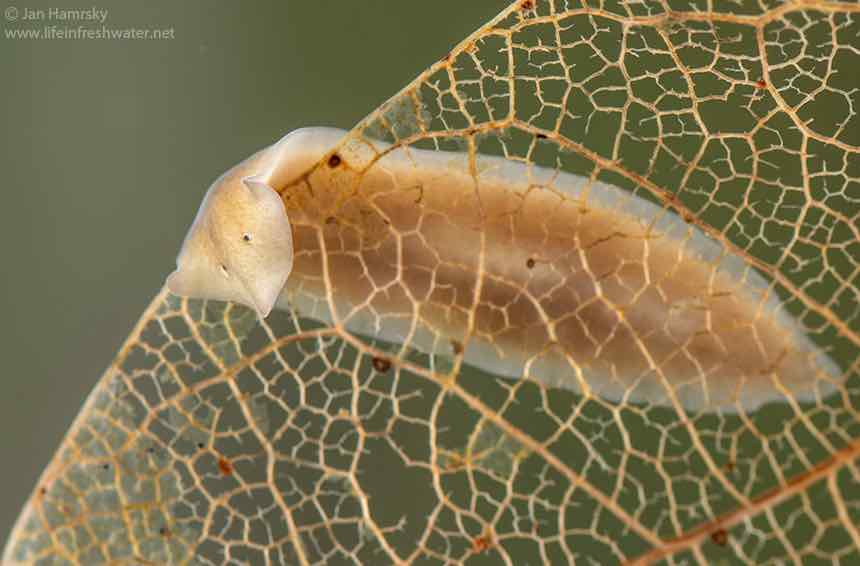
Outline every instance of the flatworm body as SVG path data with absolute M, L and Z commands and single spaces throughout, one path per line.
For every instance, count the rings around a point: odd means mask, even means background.
M 366 139 L 351 140 L 332 153 L 347 132 L 322 127 L 296 131 L 237 166 L 213 184 L 189 233 L 168 286 L 179 295 L 244 302 L 265 316 L 272 307 L 297 309 L 303 315 L 342 326 L 351 332 L 398 343 L 435 355 L 463 356 L 464 362 L 504 377 L 523 378 L 612 400 L 675 406 L 693 410 L 737 411 L 775 400 L 809 400 L 833 392 L 840 369 L 808 339 L 800 325 L 784 311 L 771 285 L 740 258 L 673 213 L 621 189 L 567 173 L 490 156 L 397 147 Z M 260 193 L 253 206 L 245 204 L 252 189 Z M 270 195 L 282 197 L 274 206 Z

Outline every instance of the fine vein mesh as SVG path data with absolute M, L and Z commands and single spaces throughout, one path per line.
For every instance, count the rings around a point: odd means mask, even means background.
M 752 411 L 725 413 L 612 401 L 523 380 L 502 379 L 462 363 L 462 355 L 427 355 L 404 344 L 381 342 L 291 312 L 277 311 L 264 322 L 241 305 L 187 300 L 159 292 L 91 395 L 36 487 L 6 545 L 3 564 L 305 564 L 772 563 L 860 559 L 860 162 L 858 6 L 844 2 L 563 2 L 559 0 L 514 2 L 359 124 L 337 149 L 357 179 L 377 163 L 364 141 L 492 155 L 592 178 L 656 203 L 641 210 L 676 215 L 740 257 L 779 298 L 784 308 L 840 371 L 833 395 L 803 403 L 789 397 Z

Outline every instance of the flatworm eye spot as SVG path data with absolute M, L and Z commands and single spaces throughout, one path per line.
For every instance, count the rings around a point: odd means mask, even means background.
M 341 158 L 338 154 L 334 154 L 328 159 L 328 164 L 331 168 L 335 168 L 339 166 L 342 162 Z
M 244 233 L 243 233 L 242 237 L 243 241 L 247 242 L 251 242 L 252 239 L 250 233 L 246 233 L 248 232 Z

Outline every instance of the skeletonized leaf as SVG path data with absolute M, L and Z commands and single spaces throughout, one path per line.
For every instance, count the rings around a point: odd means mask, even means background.
M 379 156 L 362 150 L 371 139 L 409 147 L 499 155 L 524 166 L 543 166 L 613 185 L 659 205 L 651 208 L 684 220 L 760 274 L 770 294 L 837 368 L 833 376 L 809 376 L 828 385 L 808 399 L 786 395 L 753 411 L 685 410 L 681 403 L 639 403 L 491 375 L 462 362 L 469 342 L 451 344 L 451 355 L 428 355 L 406 345 L 372 340 L 291 312 L 276 311 L 265 323 L 239 305 L 178 299 L 160 292 L 95 389 L 32 494 L 5 549 L 4 563 L 240 564 L 431 563 L 760 563 L 825 559 L 860 560 L 860 276 L 860 125 L 857 112 L 860 21 L 856 4 L 815 2 L 575 2 L 526 0 L 504 10 L 357 126 L 337 149 L 346 192 L 377 167 Z M 382 223 L 375 243 L 407 237 Z M 484 307 L 478 295 L 459 313 L 469 321 Z M 393 269 L 409 267 L 409 257 L 392 254 Z M 396 185 L 393 189 L 421 194 L 421 187 Z

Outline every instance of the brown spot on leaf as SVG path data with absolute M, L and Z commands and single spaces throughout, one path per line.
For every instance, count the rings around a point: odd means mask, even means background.
M 524 10 L 531 10 L 534 8 L 534 4 L 533 0 L 524 0 L 521 4 L 521 8 Z
M 171 531 L 166 527 L 162 526 L 158 531 L 161 536 L 168 538 L 171 536 Z
M 232 475 L 233 471 L 233 466 L 229 461 L 222 457 L 218 461 L 218 468 L 222 475 L 227 476 Z
M 537 139 L 547 139 L 548 136 L 547 135 L 542 133 L 539 133 L 536 135 Z
M 759 79 L 756 84 L 757 88 L 762 89 L 766 88 L 767 86 L 767 84 L 765 80 L 763 79 Z
M 464 347 L 462 343 L 456 340 L 451 340 L 451 346 L 452 350 L 455 355 L 460 355 L 464 352 Z
M 535 267 L 536 263 L 534 259 L 532 258 L 528 258 L 526 262 L 526 266 L 528 269 L 532 269 Z
M 460 469 L 464 467 L 465 462 L 461 454 L 453 453 L 448 456 L 446 463 L 446 471 L 455 471 Z
M 372 362 L 373 367 L 377 372 L 384 373 L 390 370 L 391 366 L 391 362 L 385 358 L 379 357 L 373 357 Z
M 728 539 L 728 532 L 724 529 L 718 529 L 711 534 L 711 539 L 713 543 L 717 545 L 722 547 L 727 545 Z
M 341 157 L 337 154 L 335 153 L 329 158 L 328 163 L 329 167 L 334 168 L 338 167 L 341 163 L 342 161 Z
M 492 538 L 489 533 L 484 532 L 484 534 L 476 538 L 472 542 L 472 549 L 474 553 L 482 553 L 488 550 L 493 546 L 493 542 Z

